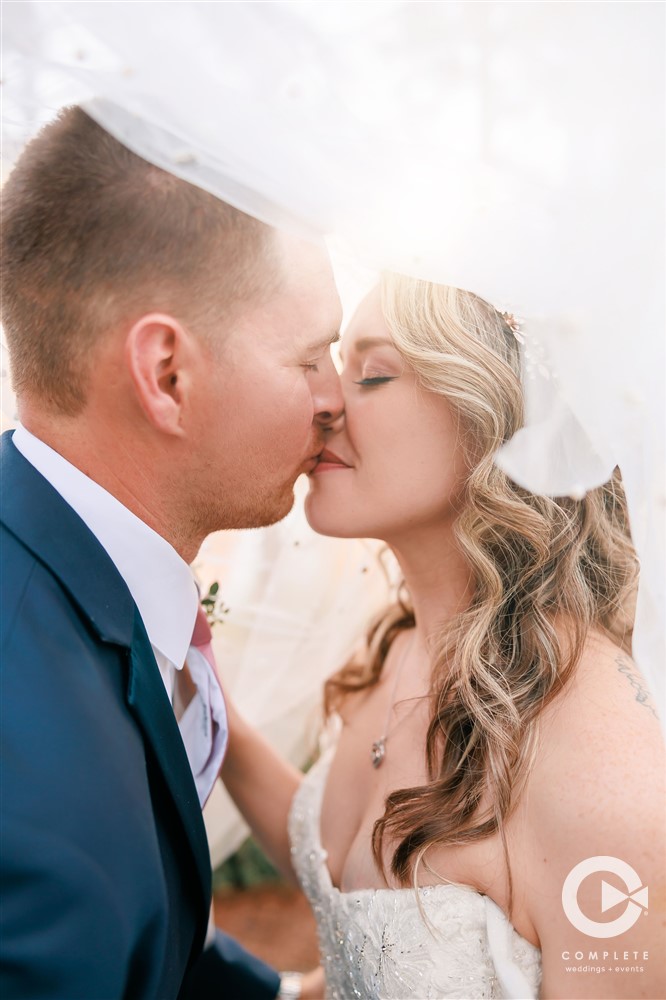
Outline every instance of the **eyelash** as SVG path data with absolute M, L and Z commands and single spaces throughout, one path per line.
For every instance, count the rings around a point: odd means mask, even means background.
M 383 376 L 378 376 L 359 380 L 354 383 L 363 387 L 373 387 L 393 381 L 397 377 Z

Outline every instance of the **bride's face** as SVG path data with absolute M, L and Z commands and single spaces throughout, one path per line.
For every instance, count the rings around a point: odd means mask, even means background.
M 466 464 L 453 412 L 445 397 L 420 387 L 417 376 L 394 347 L 381 312 L 380 295 L 377 289 L 362 302 L 345 334 L 342 346 L 345 423 L 340 431 L 326 440 L 326 449 L 318 466 L 310 475 L 310 491 L 305 502 L 308 522 L 319 533 L 342 537 L 372 537 L 399 544 L 411 538 L 422 538 L 424 529 L 450 523 L 459 509 L 459 498 L 466 475 Z

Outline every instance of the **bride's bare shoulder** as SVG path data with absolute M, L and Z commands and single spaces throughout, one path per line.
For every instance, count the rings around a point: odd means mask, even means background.
M 538 746 L 516 815 L 521 861 L 519 880 L 524 889 L 526 920 L 530 922 L 544 952 L 544 995 L 565 995 L 559 956 L 575 942 L 582 941 L 566 916 L 561 903 L 564 882 L 575 867 L 585 860 L 596 873 L 619 862 L 633 868 L 644 885 L 650 885 L 649 919 L 640 921 L 622 936 L 622 947 L 658 951 L 666 915 L 666 896 L 662 852 L 666 803 L 664 749 L 661 727 L 644 678 L 630 657 L 604 637 L 590 636 L 570 683 L 542 712 Z M 599 908 L 600 876 L 586 880 L 577 897 L 581 909 L 603 923 L 605 917 Z M 620 878 L 616 888 L 624 888 Z
M 600 828 L 613 829 L 619 837 L 633 835 L 633 825 L 627 818 L 632 815 L 663 826 L 664 792 L 664 739 L 656 708 L 645 679 L 631 657 L 602 635 L 594 634 L 588 638 L 573 675 L 563 691 L 545 708 L 541 719 L 538 748 L 529 780 L 529 796 L 533 818 L 540 827 L 549 825 L 557 812 L 570 818 L 565 828 L 559 821 L 550 827 L 554 836 L 559 829 L 563 837 L 594 835 Z M 571 817 L 580 817 L 580 826 L 577 831 Z
M 544 767 L 558 767 L 584 753 L 589 768 L 602 767 L 607 775 L 609 767 L 622 767 L 640 760 L 647 766 L 657 750 L 663 752 L 663 738 L 656 707 L 646 681 L 637 665 L 630 656 L 605 636 L 592 632 L 586 640 L 580 659 L 566 687 L 544 710 L 542 719 L 540 760 Z

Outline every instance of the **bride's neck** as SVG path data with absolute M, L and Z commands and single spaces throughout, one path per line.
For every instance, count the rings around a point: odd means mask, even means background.
M 455 541 L 452 530 L 434 534 L 430 533 L 419 538 L 404 539 L 391 545 L 401 567 L 414 609 L 418 630 L 424 638 L 431 636 L 468 606 L 473 596 L 473 577 L 469 566 Z

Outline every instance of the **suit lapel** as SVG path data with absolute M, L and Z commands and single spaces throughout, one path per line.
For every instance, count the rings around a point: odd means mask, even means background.
M 6 526 L 58 579 L 102 641 L 128 648 L 130 665 L 127 690 L 127 701 L 163 773 L 191 847 L 200 881 L 206 909 L 210 899 L 211 871 L 204 824 L 194 781 L 176 722 L 140 615 L 125 583 L 109 556 L 82 520 L 57 492 L 13 446 L 11 432 L 2 435 L 0 449 L 2 472 L 0 479 L 0 517 Z
M 192 848 L 205 906 L 209 906 L 211 887 L 211 871 L 209 850 L 197 791 L 172 708 L 167 697 L 141 617 L 136 609 L 133 639 L 130 652 L 130 667 L 127 692 L 128 704 L 139 723 L 152 749 L 166 780 L 186 834 Z

